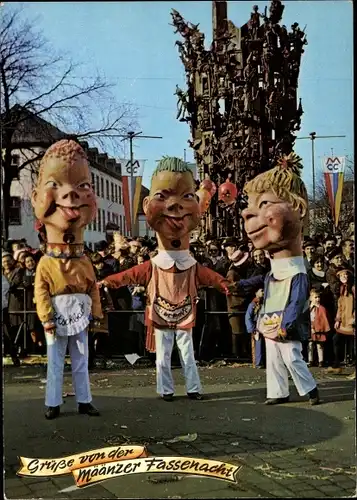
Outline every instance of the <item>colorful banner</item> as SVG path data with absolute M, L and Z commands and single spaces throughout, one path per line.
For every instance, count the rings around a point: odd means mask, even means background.
M 323 157 L 323 170 L 326 188 L 333 218 L 336 227 L 338 226 L 342 197 L 344 181 L 345 157 Z
M 134 218 L 134 223 L 135 223 L 139 206 L 141 191 L 142 178 L 144 170 L 145 162 L 147 160 L 134 160 L 132 167 L 130 160 L 122 160 L 124 166 L 122 172 L 123 183 L 124 199 L 125 216 L 128 222 L 127 223 L 128 231 L 131 232 L 131 219 L 130 217 L 131 211 L 133 208 Z M 128 198 L 128 210 L 125 206 L 126 204 L 125 197 L 127 192 Z M 133 187 L 131 184 L 131 180 L 133 177 Z M 131 177 L 131 169 L 133 174 Z
M 123 176 L 122 178 L 123 194 L 123 198 L 124 210 L 125 214 L 126 226 L 128 233 L 131 233 L 132 230 L 131 225 L 131 205 L 130 200 L 129 187 L 130 183 L 127 176 Z M 122 233 L 124 234 L 124 230 L 125 229 L 121 228 Z
M 167 473 L 188 474 L 192 476 L 206 476 L 234 483 L 237 482 L 237 474 L 241 467 L 220 461 L 180 456 L 156 457 L 149 457 L 145 446 L 117 446 L 94 450 L 61 458 L 55 458 L 43 459 L 20 457 L 21 467 L 17 474 L 21 476 L 44 477 L 50 477 L 58 475 L 72 474 L 75 484 L 79 488 L 87 486 L 116 477 L 141 473 Z
M 139 205 L 141 196 L 142 176 L 138 177 L 136 177 L 135 182 L 135 187 L 134 202 L 133 207 L 134 205 L 134 223 L 136 222 Z

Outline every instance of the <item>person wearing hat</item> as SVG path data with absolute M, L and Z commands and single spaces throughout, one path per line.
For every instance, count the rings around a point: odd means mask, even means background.
M 113 273 L 118 272 L 119 266 L 118 261 L 113 257 L 109 254 L 108 255 L 109 246 L 108 242 L 106 240 L 102 240 L 94 244 L 94 251 L 100 255 L 103 259 L 103 262 L 107 265 L 111 267 Z
M 230 256 L 238 249 L 238 240 L 233 237 L 228 237 L 223 240 L 222 247 L 224 255 L 222 259 L 217 263 L 215 270 L 223 276 L 226 276 L 231 264 Z
M 228 316 L 232 334 L 232 352 L 235 357 L 246 359 L 250 358 L 250 354 L 249 350 L 250 344 L 250 337 L 247 333 L 245 322 L 245 314 L 251 298 L 244 294 L 234 291 L 231 295 L 227 296 Z M 230 259 L 230 266 L 226 276 L 227 280 L 235 283 L 241 279 L 246 279 L 250 265 L 248 246 L 242 243 L 238 245 L 238 250 L 231 253 L 232 246 L 228 246 L 229 251 L 227 253 Z
M 336 249 L 337 245 L 337 243 L 336 238 L 332 235 L 326 235 L 323 241 L 323 245 L 325 261 L 325 268 L 326 272 L 329 266 L 329 253 L 334 249 Z
M 308 272 L 310 271 L 312 266 L 312 262 L 316 254 L 316 245 L 314 241 L 310 239 L 304 242 L 303 247 L 305 258 L 304 256 L 304 261 L 307 273 Z
M 338 300 L 337 312 L 335 322 L 335 333 L 333 338 L 334 354 L 334 361 L 332 369 L 340 373 L 341 349 L 345 346 L 349 337 L 353 339 L 355 332 L 355 290 L 353 273 L 351 269 L 343 265 L 336 273 L 340 283 L 340 292 Z
M 337 309 L 337 304 L 339 296 L 340 286 L 340 282 L 337 276 L 337 271 L 342 267 L 343 263 L 343 257 L 341 249 L 338 247 L 336 247 L 330 251 L 327 256 L 329 264 L 328 263 L 328 268 L 326 272 L 326 280 L 332 293 L 334 297 L 335 313 Z

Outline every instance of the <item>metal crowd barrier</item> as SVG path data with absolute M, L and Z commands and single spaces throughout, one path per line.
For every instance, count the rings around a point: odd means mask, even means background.
M 18 316 L 22 314 L 23 318 L 17 330 L 13 343 L 18 348 L 20 348 L 23 352 L 27 352 L 28 347 L 28 336 L 29 332 L 28 323 L 28 317 L 31 315 L 37 314 L 35 309 L 33 310 L 28 310 L 24 308 L 24 310 L 16 311 L 8 311 L 10 327 L 11 325 L 11 316 Z M 242 312 L 236 312 L 234 313 L 226 311 L 211 311 L 207 310 L 207 294 L 205 290 L 204 297 L 205 309 L 204 313 L 205 319 L 202 329 L 200 341 L 200 347 L 202 344 L 203 336 L 206 328 L 208 327 L 209 317 L 213 315 L 228 315 L 232 316 L 245 314 Z M 137 310 L 128 309 L 124 310 L 108 310 L 108 314 L 122 314 L 124 315 L 145 314 L 145 310 Z M 23 303 L 26 304 L 27 295 L 28 289 L 19 287 L 17 290 L 23 290 Z M 145 341 L 145 337 L 142 345 L 141 345 L 143 357 L 146 357 Z M 19 343 L 20 335 L 21 337 L 21 343 Z M 113 353 L 115 357 L 119 354 Z M 123 354 L 118 356 L 122 358 Z M 139 340 L 139 344 L 141 344 L 140 339 Z

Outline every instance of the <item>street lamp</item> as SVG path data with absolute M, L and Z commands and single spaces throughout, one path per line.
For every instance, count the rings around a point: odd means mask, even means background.
M 130 156 L 130 183 L 131 205 L 131 233 L 134 238 L 134 227 L 135 223 L 134 212 L 134 195 L 135 191 L 134 180 L 134 161 L 133 146 L 133 142 L 134 138 L 147 139 L 162 139 L 162 136 L 153 136 L 141 135 L 143 131 L 137 132 L 130 131 L 124 135 L 111 135 L 111 137 L 123 137 L 122 141 L 129 140 Z

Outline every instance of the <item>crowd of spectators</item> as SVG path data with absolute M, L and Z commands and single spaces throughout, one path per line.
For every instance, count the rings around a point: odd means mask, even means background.
M 333 370 L 340 370 L 341 364 L 355 362 L 354 341 L 354 238 L 352 234 L 343 239 L 328 234 L 305 238 L 303 243 L 304 259 L 310 283 L 311 336 L 304 348 L 304 356 L 309 365 L 328 366 Z M 264 340 L 256 330 L 256 322 L 262 302 L 264 291 L 260 290 L 253 296 L 234 294 L 227 297 L 212 289 L 199 290 L 196 325 L 193 331 L 194 347 L 197 361 L 206 361 L 221 358 L 252 362 L 257 368 L 264 368 Z M 30 248 L 25 241 L 10 241 L 3 247 L 2 258 L 4 344 L 6 353 L 12 357 L 14 364 L 19 364 L 19 356 L 30 354 L 45 354 L 46 348 L 42 326 L 35 313 L 34 294 L 34 280 L 37 264 L 46 249 L 43 243 L 38 249 Z M 93 332 L 90 348 L 92 365 L 96 355 L 100 354 L 106 361 L 114 354 L 145 353 L 145 328 L 143 312 L 146 300 L 145 289 L 137 285 L 114 290 L 100 289 L 101 297 L 105 318 L 97 331 Z M 203 243 L 194 242 L 189 249 L 198 262 L 235 282 L 243 279 L 268 273 L 270 269 L 270 260 L 267 252 L 253 248 L 251 243 L 231 238 L 224 238 Z M 94 245 L 94 250 L 84 249 L 92 262 L 98 281 L 156 256 L 157 242 L 155 238 L 144 237 L 132 239 L 122 238 L 120 245 L 101 240 Z M 4 299 L 4 290 L 8 291 Z

